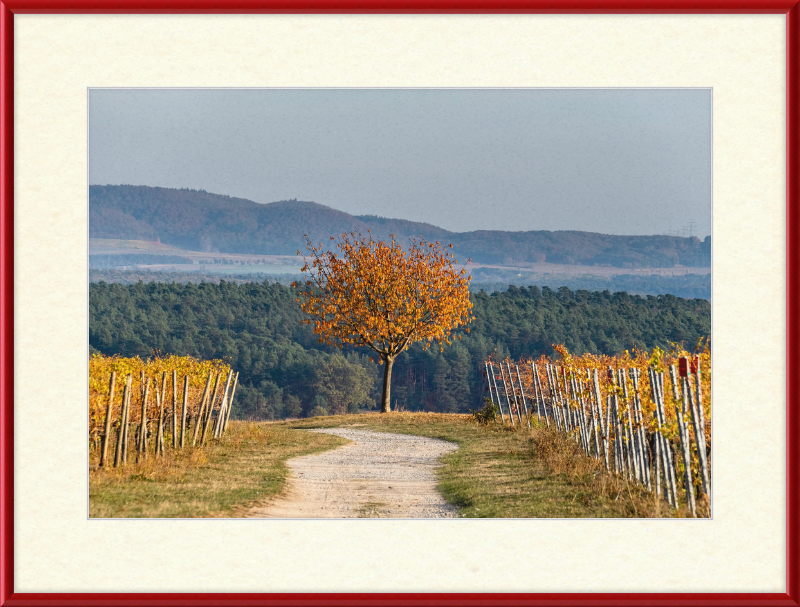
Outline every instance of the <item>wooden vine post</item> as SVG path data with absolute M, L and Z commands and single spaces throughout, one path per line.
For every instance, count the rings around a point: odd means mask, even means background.
M 591 398 L 589 396 L 589 413 L 587 416 L 587 399 L 585 385 L 583 381 L 576 378 L 574 380 L 579 390 L 580 409 L 581 421 L 583 427 L 584 437 L 586 444 L 587 456 L 593 452 L 596 459 L 599 459 L 600 455 L 599 445 L 596 434 L 593 430 L 590 420 L 594 419 L 593 413 L 594 413 Z M 594 443 L 591 442 L 594 435 Z
M 514 419 L 514 414 L 512 410 L 508 392 L 508 388 L 503 368 L 502 362 L 501 360 L 499 364 L 501 376 L 504 388 L 504 394 L 507 402 L 509 413 L 509 417 L 511 421 L 512 426 L 516 425 L 515 424 Z
M 561 430 L 561 424 L 558 413 L 558 405 L 555 392 L 552 367 L 549 363 L 545 363 L 545 371 L 548 384 L 548 390 L 550 398 L 550 405 L 554 420 L 554 424 L 558 430 Z
M 112 371 L 109 384 L 109 396 L 105 419 L 104 431 L 102 441 L 100 461 L 100 467 L 104 467 L 106 463 L 108 445 L 110 437 L 112 416 L 113 404 L 115 393 L 116 371 Z
M 144 395 L 142 399 L 141 417 L 140 421 L 139 438 L 138 453 L 142 459 L 147 459 L 147 451 L 146 447 L 147 443 L 147 406 L 150 390 L 150 379 L 148 378 L 145 389 Z
M 184 384 L 182 408 L 180 439 L 180 446 L 182 450 L 185 445 L 188 401 L 189 393 L 189 377 L 187 374 L 184 379 Z
M 691 460 L 688 429 L 683 420 L 683 413 L 679 404 L 681 401 L 679 391 L 675 365 L 670 365 L 670 373 L 673 389 L 673 394 L 675 402 L 675 408 L 681 442 L 684 467 L 684 475 L 685 489 L 687 504 L 692 515 L 696 517 L 696 507 L 694 491 L 691 475 Z
M 485 361 L 485 371 L 486 381 L 489 393 L 489 396 L 492 406 L 495 406 L 494 398 L 493 394 L 492 389 L 491 379 L 489 375 L 489 365 L 488 361 Z M 499 405 L 498 408 L 499 410 Z
M 531 428 L 530 417 L 523 386 L 519 370 L 519 368 L 515 363 L 516 374 L 517 372 L 518 383 L 520 387 L 521 396 L 526 415 L 525 417 L 527 422 L 528 428 Z
M 154 450 L 155 455 L 164 455 L 164 442 L 163 438 L 164 432 L 164 401 L 161 396 L 161 395 L 156 386 L 156 394 L 157 408 L 159 409 L 159 413 Z
M 643 463 L 644 481 L 647 485 L 648 491 L 652 491 L 650 454 L 648 446 L 647 433 L 645 428 L 639 382 L 640 378 L 640 372 L 638 368 L 634 368 L 632 372 L 634 392 L 634 401 L 636 405 L 635 412 L 638 434 L 639 445 L 641 454 L 641 459 Z
M 655 409 L 653 415 L 657 423 L 657 429 L 654 435 L 654 455 L 656 495 L 660 498 L 662 494 L 661 489 L 661 450 L 660 434 L 661 422 L 657 394 L 656 383 L 653 378 L 654 376 L 654 369 L 648 368 L 652 397 L 655 404 Z
M 558 429 L 566 433 L 568 430 L 564 416 L 563 405 L 561 399 L 561 393 L 557 381 L 557 369 L 553 364 L 549 365 L 548 364 L 551 396 L 551 402 L 553 406 L 554 415 L 557 422 Z
M 213 395 L 208 404 L 201 438 L 201 446 L 205 444 L 206 438 L 210 425 L 213 414 L 214 407 L 215 407 L 219 391 L 221 373 L 218 371 L 215 380 Z
M 619 382 L 623 391 L 623 396 L 625 403 L 625 412 L 623 416 L 623 426 L 625 433 L 626 461 L 629 478 L 639 480 L 639 465 L 633 445 L 633 440 L 629 398 L 627 383 L 627 375 L 625 369 L 618 369 Z
M 560 369 L 558 365 L 551 366 L 554 377 L 554 384 L 556 388 L 557 396 L 560 408 L 559 415 L 562 420 L 565 432 L 569 432 L 571 430 L 567 403 L 561 388 L 561 382 Z
M 534 391 L 534 396 L 536 401 L 537 413 L 537 420 L 540 425 L 541 422 L 541 408 L 544 397 L 541 391 L 540 381 L 538 375 L 538 370 L 534 361 L 531 361 L 532 367 L 532 375 Z M 547 422 L 547 426 L 549 429 L 549 419 Z M 545 416 L 546 414 L 546 408 L 545 410 Z
M 160 407 L 159 422 L 161 437 L 159 441 L 157 441 L 160 445 L 161 454 L 165 455 L 165 437 L 167 426 L 167 417 L 168 413 L 167 408 L 166 392 L 167 380 L 167 373 L 163 372 L 162 377 L 161 400 Z
M 123 456 L 126 434 L 127 419 L 130 399 L 130 395 L 132 380 L 132 375 L 128 374 L 125 387 L 123 393 L 122 409 L 120 417 L 120 424 L 117 435 L 117 440 L 114 464 L 114 467 L 119 467 L 123 462 Z
M 670 441 L 664 436 L 661 443 L 665 450 L 665 464 L 668 475 L 668 483 L 670 487 L 672 498 L 672 503 L 675 508 L 679 507 L 677 476 L 675 464 L 675 456 Z M 666 418 L 664 378 L 663 372 L 657 372 L 656 376 L 660 402 L 662 422 L 666 425 Z
M 509 361 L 506 361 L 507 368 L 509 377 L 509 382 L 511 385 L 512 395 L 514 399 L 514 406 L 516 410 L 517 414 L 518 421 L 522 424 L 521 410 L 517 399 L 516 390 L 514 383 L 512 370 Z
M 701 426 L 705 430 L 706 425 L 703 406 L 702 397 L 701 366 L 700 357 L 695 355 L 693 364 L 695 380 L 695 394 L 696 392 L 698 410 Z M 703 432 L 703 445 L 707 450 L 707 445 L 705 441 L 705 432 Z
M 225 422 L 223 428 L 223 434 L 227 429 L 228 423 L 230 418 L 235 391 L 238 383 L 238 377 L 239 373 L 237 372 L 234 378 L 228 405 L 227 412 L 225 418 Z
M 575 416 L 577 420 L 577 425 L 580 441 L 588 458 L 590 455 L 590 448 L 585 413 L 585 408 L 580 388 L 574 374 L 570 378 L 570 385 L 573 397 L 573 401 L 576 406 L 575 411 Z
M 592 384 L 591 386 L 592 376 L 591 370 L 587 370 L 587 382 L 589 382 L 589 395 L 588 397 L 590 409 L 591 423 L 591 434 L 594 440 L 594 450 L 596 459 L 601 458 L 601 449 L 600 444 L 601 440 L 599 436 L 598 414 Z
M 122 465 L 127 463 L 128 448 L 130 424 L 129 424 L 132 393 L 131 379 L 128 383 L 130 388 L 128 392 L 127 402 L 123 419 L 123 424 L 122 431 L 123 429 L 122 450 Z
M 708 469 L 707 465 L 704 435 L 704 429 L 701 424 L 694 396 L 692 393 L 692 382 L 690 377 L 689 362 L 686 358 L 681 358 L 679 362 L 682 383 L 684 403 L 684 408 L 688 408 L 691 417 L 695 439 L 695 446 L 701 474 L 702 489 L 704 494 L 709 495 L 710 493 Z
M 500 398 L 495 376 L 493 368 L 493 363 L 489 362 L 488 364 L 491 375 L 491 380 L 494 385 L 495 393 L 498 399 L 498 407 L 500 411 L 501 417 L 503 424 L 505 423 L 505 419 Z
M 172 386 L 173 390 L 172 407 L 172 424 L 171 428 L 172 436 L 172 446 L 174 450 L 178 445 L 178 416 L 177 412 L 178 400 L 178 391 L 177 382 L 178 384 L 177 370 L 173 368 L 172 377 Z
M 615 463 L 615 472 L 620 473 L 625 473 L 624 456 L 622 449 L 622 444 L 621 437 L 623 436 L 622 427 L 620 422 L 619 409 L 618 405 L 619 401 L 616 386 L 615 374 L 613 368 L 609 366 L 607 372 L 611 394 L 610 399 L 612 411 L 611 416 L 615 423 L 614 429 L 615 431 L 614 441 Z
M 594 445 L 594 449 L 592 449 L 592 430 L 590 425 L 591 411 L 589 417 L 587 414 L 585 390 L 585 386 L 582 380 L 575 378 L 574 381 L 579 391 L 579 395 L 581 423 L 583 428 L 584 438 L 586 446 L 587 455 L 590 455 L 593 451 L 595 455 L 595 458 L 599 459 L 600 455 L 599 450 L 599 444 L 595 443 Z
M 214 438 L 219 438 L 222 432 L 222 428 L 224 424 L 225 417 L 227 413 L 228 397 L 230 387 L 233 375 L 233 371 L 230 369 L 226 382 L 225 388 L 220 405 L 220 409 L 215 423 L 213 435 Z
M 606 425 L 604 422 L 604 415 L 602 407 L 602 400 L 597 369 L 593 369 L 593 383 L 596 402 L 598 410 L 598 414 L 602 436 L 602 444 L 606 470 L 610 471 L 609 454 L 609 443 L 608 430 Z
M 657 430 L 655 434 L 656 466 L 656 475 L 657 495 L 661 496 L 660 473 L 664 478 L 664 495 L 668 503 L 677 507 L 677 496 L 673 499 L 672 483 L 669 450 L 667 439 L 663 436 L 661 429 L 666 423 L 663 395 L 659 379 L 659 373 L 652 367 L 649 371 L 651 389 L 656 407 L 654 414 L 657 424 Z
M 195 417 L 195 423 L 193 433 L 192 446 L 195 446 L 197 440 L 199 429 L 203 423 L 204 411 L 209 394 L 209 391 L 213 375 L 210 371 L 197 413 Z

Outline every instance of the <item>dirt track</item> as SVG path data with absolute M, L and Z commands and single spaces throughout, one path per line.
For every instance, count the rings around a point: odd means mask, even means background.
M 400 518 L 457 518 L 457 510 L 446 503 L 436 489 L 435 468 L 440 465 L 439 457 L 458 448 L 455 444 L 440 440 L 407 435 L 383 433 L 347 428 L 311 430 L 341 436 L 353 442 L 328 452 L 296 458 L 286 461 L 291 473 L 287 490 L 284 495 L 251 509 L 245 516 L 257 518 L 357 518 L 361 517 Z

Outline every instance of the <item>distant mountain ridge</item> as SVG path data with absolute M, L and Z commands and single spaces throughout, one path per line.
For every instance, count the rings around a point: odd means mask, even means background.
M 104 238 L 159 241 L 189 250 L 271 255 L 292 254 L 305 249 L 304 233 L 317 242 L 326 242 L 330 236 L 356 230 L 365 234 L 369 229 L 378 239 L 387 239 L 392 233 L 400 241 L 421 236 L 428 240 L 451 244 L 460 262 L 470 256 L 476 263 L 509 265 L 540 262 L 587 265 L 606 265 L 627 268 L 690 266 L 710 267 L 711 237 L 704 240 L 657 235 L 649 236 L 624 236 L 575 231 L 540 231 L 514 232 L 485 230 L 457 233 L 430 224 L 368 215 L 355 216 L 315 202 L 291 200 L 263 204 L 244 199 L 195 190 L 126 185 L 91 185 L 89 238 Z

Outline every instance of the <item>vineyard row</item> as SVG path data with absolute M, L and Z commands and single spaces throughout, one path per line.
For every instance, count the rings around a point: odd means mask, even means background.
M 585 455 L 603 461 L 607 470 L 621 475 L 664 498 L 670 506 L 677 509 L 684 503 L 693 516 L 710 516 L 711 475 L 710 406 L 706 414 L 702 395 L 710 391 L 710 364 L 709 351 L 693 356 L 678 356 L 669 361 L 659 353 L 648 359 L 646 355 L 621 360 L 571 356 L 562 348 L 564 359 L 557 364 L 545 359 L 520 361 L 485 361 L 485 376 L 491 405 L 499 410 L 501 421 L 531 425 L 534 409 L 538 423 L 569 434 L 580 444 Z M 665 376 L 668 372 L 671 389 L 665 386 Z M 597 372 L 603 365 L 606 373 Z
M 190 358 L 188 364 L 174 364 L 187 360 L 175 357 L 146 362 L 130 359 L 97 357 L 90 365 L 90 444 L 95 451 L 99 451 L 99 466 L 108 467 L 113 456 L 113 466 L 118 467 L 127 463 L 131 436 L 138 461 L 147 458 L 150 441 L 155 455 L 164 455 L 168 444 L 175 448 L 183 448 L 191 439 L 191 445 L 205 445 L 209 437 L 220 438 L 227 428 L 239 374 L 218 361 L 200 363 Z M 118 377 L 125 375 L 118 370 L 130 370 L 131 366 L 141 367 L 138 373 L 127 372 L 122 390 L 119 395 Z M 206 370 L 207 375 L 201 397 L 197 388 L 203 377 L 197 371 Z M 103 390 L 99 385 L 101 374 L 107 378 L 107 390 Z M 179 384 L 179 369 L 180 365 L 186 370 Z M 171 377 L 171 400 L 166 391 Z M 101 416 L 99 409 L 102 402 L 105 406 L 105 414 Z M 134 378 L 138 374 L 139 386 L 134 386 Z M 158 369 L 171 365 L 171 371 Z M 116 446 L 111 449 L 112 440 Z

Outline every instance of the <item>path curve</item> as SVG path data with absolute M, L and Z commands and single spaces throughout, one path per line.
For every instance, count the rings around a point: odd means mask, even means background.
M 436 489 L 435 468 L 441 465 L 438 458 L 457 449 L 457 445 L 446 441 L 410 435 L 394 434 L 347 428 L 309 430 L 343 437 L 353 442 L 324 453 L 293 458 L 286 462 L 291 472 L 287 493 L 251 510 L 245 516 L 260 518 L 453 518 L 458 516 L 455 508 L 445 502 Z

